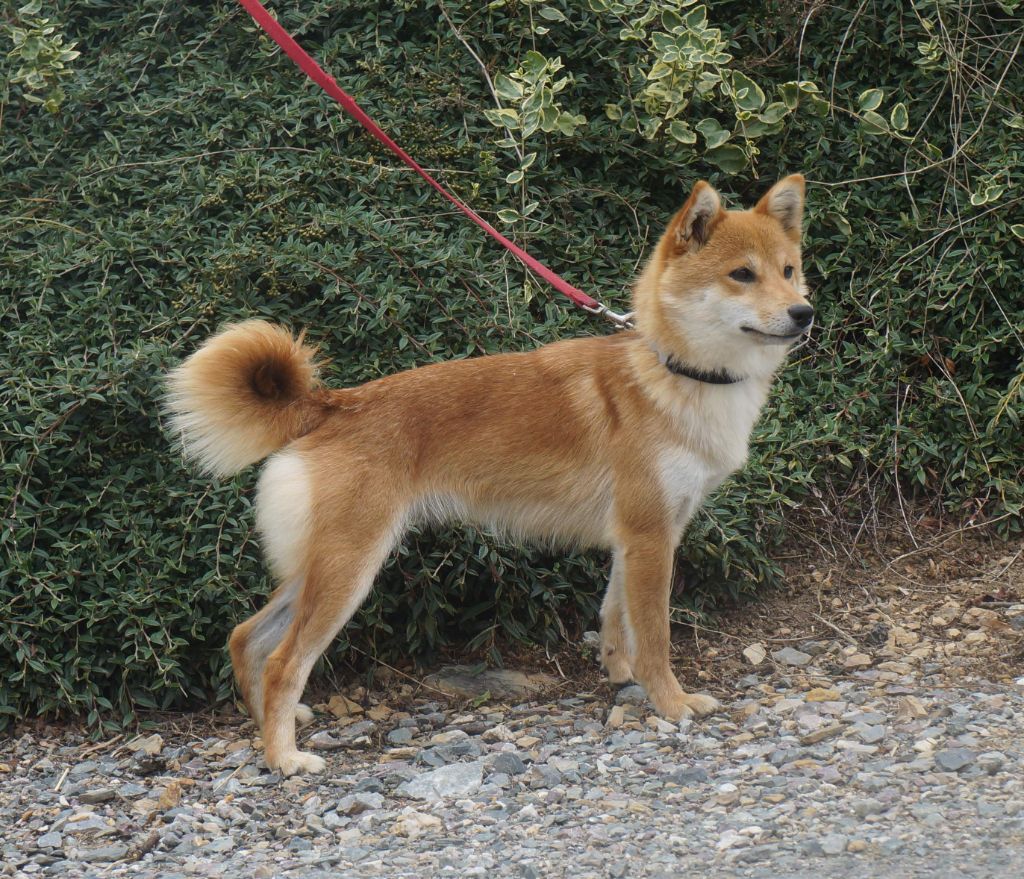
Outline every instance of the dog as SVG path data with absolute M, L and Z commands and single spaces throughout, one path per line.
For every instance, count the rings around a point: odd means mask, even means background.
M 807 335 L 814 320 L 800 263 L 805 179 L 797 173 L 779 180 L 749 211 L 725 210 L 714 187 L 701 180 L 671 220 L 634 286 L 635 329 L 604 337 L 567 339 L 524 353 L 500 354 L 428 365 L 341 390 L 321 387 L 315 349 L 279 326 L 255 319 L 232 325 L 211 338 L 169 374 L 166 406 L 185 455 L 213 475 L 226 476 L 269 456 L 258 482 L 256 517 L 262 545 L 278 585 L 265 608 L 233 630 L 229 646 L 235 675 L 248 710 L 263 731 L 266 764 L 286 776 L 325 769 L 323 758 L 296 749 L 295 727 L 313 716 L 300 699 L 313 664 L 368 595 L 380 567 L 412 522 L 471 522 L 515 537 L 610 549 L 613 563 L 602 609 L 601 658 L 612 684 L 638 681 L 660 714 L 672 721 L 711 713 L 719 706 L 711 696 L 685 693 L 671 669 L 669 607 L 673 558 L 684 529 L 706 496 L 746 461 L 749 436 L 788 349 Z

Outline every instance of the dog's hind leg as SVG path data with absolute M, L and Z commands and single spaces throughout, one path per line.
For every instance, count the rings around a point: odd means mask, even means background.
M 285 449 L 269 459 L 260 476 L 256 500 L 257 526 L 261 536 L 261 545 L 279 585 L 264 608 L 233 631 L 229 643 L 235 675 L 251 717 L 261 726 L 263 722 L 263 702 L 262 677 L 267 658 L 275 650 L 291 624 L 305 575 L 304 569 L 312 518 L 312 483 L 307 462 L 295 449 Z M 310 722 L 314 716 L 308 706 L 298 704 L 295 719 L 301 724 Z
M 404 526 L 403 516 L 386 507 L 382 497 L 370 497 L 365 490 L 337 505 L 327 502 L 320 508 L 333 510 L 316 527 L 305 579 L 298 594 L 291 624 L 280 642 L 267 659 L 263 674 L 263 733 L 266 763 L 286 775 L 302 772 L 320 772 L 326 767 L 322 757 L 297 750 L 295 735 L 296 706 L 315 662 L 341 628 L 356 611 L 371 589 L 376 574 L 400 535 Z M 368 486 L 377 480 L 366 480 Z
M 302 579 L 295 577 L 280 586 L 272 595 L 267 605 L 252 617 L 235 627 L 229 641 L 233 669 L 245 703 L 250 715 L 259 727 L 263 725 L 263 690 L 262 677 L 267 658 L 276 648 L 291 624 L 297 599 L 302 586 Z M 312 710 L 300 703 L 296 710 L 296 720 L 299 725 L 308 724 L 313 718 Z
M 621 685 L 632 681 L 632 669 L 630 656 L 629 641 L 624 605 L 625 595 L 623 580 L 623 564 L 616 553 L 613 560 L 609 581 L 601 609 L 601 661 L 612 685 Z

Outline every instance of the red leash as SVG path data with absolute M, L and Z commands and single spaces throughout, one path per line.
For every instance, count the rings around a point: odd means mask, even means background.
M 624 317 L 612 312 L 585 293 L 567 282 L 500 233 L 485 220 L 442 186 L 380 128 L 359 106 L 298 44 L 290 34 L 275 20 L 258 0 L 238 0 L 256 22 L 300 68 L 311 79 L 318 84 L 370 133 L 471 220 L 502 245 L 530 269 L 578 305 L 589 311 L 609 315 L 613 320 Z

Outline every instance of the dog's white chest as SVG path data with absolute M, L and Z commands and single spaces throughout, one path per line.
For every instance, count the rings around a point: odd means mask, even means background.
M 682 460 L 688 453 L 699 456 L 706 468 L 731 472 L 742 466 L 746 459 L 750 434 L 767 397 L 768 382 L 750 380 L 734 385 L 711 388 L 698 398 L 680 397 L 672 414 L 678 439 L 671 452 Z
M 749 436 L 764 399 L 764 392 L 758 387 L 727 389 L 728 396 L 718 406 L 705 406 L 696 411 L 687 411 L 680 420 L 680 442 L 662 450 L 658 460 L 662 489 L 668 506 L 674 512 L 678 526 L 684 525 L 708 495 L 716 489 L 728 475 L 743 466 L 747 456 Z
M 688 449 L 678 446 L 663 451 L 659 460 L 659 473 L 663 494 L 668 507 L 674 514 L 676 525 L 682 528 L 707 496 L 718 487 L 728 474 L 729 470 L 711 467 L 704 458 Z

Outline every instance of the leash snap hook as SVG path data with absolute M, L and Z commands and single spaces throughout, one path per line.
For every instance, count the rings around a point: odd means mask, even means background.
M 602 303 L 598 303 L 594 306 L 581 305 L 580 307 L 587 312 L 607 319 L 616 325 L 619 329 L 630 329 L 634 327 L 634 318 L 635 312 L 619 313 L 614 311 Z

